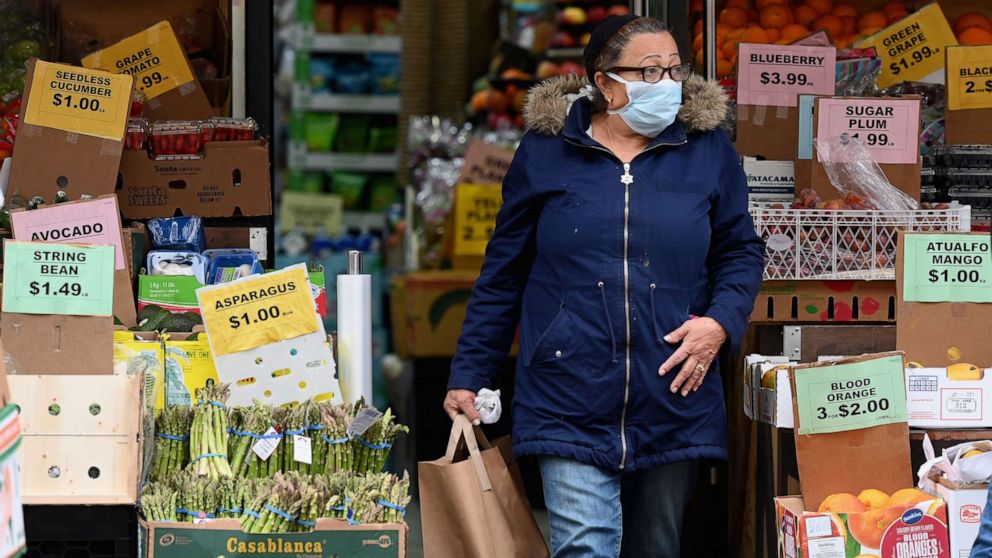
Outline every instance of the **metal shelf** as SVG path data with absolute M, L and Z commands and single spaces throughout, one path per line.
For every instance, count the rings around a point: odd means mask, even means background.
M 402 41 L 400 36 L 383 36 L 373 35 L 315 33 L 308 26 L 303 25 L 297 28 L 296 39 L 296 49 L 330 53 L 399 53 L 402 48 Z
M 290 155 L 290 167 L 307 170 L 334 170 L 368 172 L 395 172 L 398 166 L 398 155 L 394 153 L 386 154 L 354 154 L 332 153 L 319 153 L 309 152 L 304 149 L 294 148 Z
M 312 93 L 307 89 L 298 87 L 293 90 L 293 107 L 299 109 L 327 111 L 389 114 L 398 113 L 400 109 L 400 97 L 396 95 L 349 95 L 325 93 Z

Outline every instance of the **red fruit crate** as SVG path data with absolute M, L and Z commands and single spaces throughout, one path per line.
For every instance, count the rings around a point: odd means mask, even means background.
M 953 204 L 947 209 L 903 211 L 866 210 L 766 209 L 754 208 L 750 210 L 758 234 L 766 242 L 764 280 L 890 280 L 895 278 L 896 237 L 899 231 L 936 232 L 968 232 L 971 228 L 971 207 Z

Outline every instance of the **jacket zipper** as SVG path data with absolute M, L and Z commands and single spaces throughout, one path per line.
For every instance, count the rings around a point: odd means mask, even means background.
M 625 375 L 624 398 L 621 416 L 620 432 L 622 453 L 618 469 L 622 471 L 625 467 L 628 449 L 625 428 L 626 417 L 629 400 L 631 369 L 631 332 L 629 282 L 629 213 L 630 185 L 635 180 L 630 173 L 631 162 L 623 162 L 624 172 L 620 179 L 624 187 L 624 228 L 623 237 L 624 241 L 623 254 L 625 329 Z M 574 145 L 602 151 L 619 161 L 618 157 L 611 151 L 606 148 L 579 143 L 566 137 L 566 141 Z M 633 158 L 632 161 L 638 157 L 659 147 L 666 146 L 670 147 L 684 145 L 688 140 L 684 140 L 678 143 L 662 143 L 646 149 Z

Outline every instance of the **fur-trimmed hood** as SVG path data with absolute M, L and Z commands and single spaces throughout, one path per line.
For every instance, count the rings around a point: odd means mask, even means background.
M 577 94 L 582 87 L 589 84 L 586 78 L 573 75 L 550 78 L 530 90 L 524 110 L 524 115 L 528 129 L 547 135 L 558 135 L 564 127 L 571 102 L 568 96 Z M 729 109 L 729 99 L 721 86 L 716 81 L 709 81 L 699 76 L 693 75 L 683 83 L 683 103 L 677 118 L 688 133 L 715 130 L 722 125 Z

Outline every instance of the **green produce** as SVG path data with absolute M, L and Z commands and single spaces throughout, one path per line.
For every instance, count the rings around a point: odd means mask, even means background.
M 228 428 L 228 419 L 225 404 L 229 394 L 229 386 L 225 384 L 215 384 L 196 390 L 196 403 L 193 409 L 194 416 L 190 433 L 190 446 L 191 464 L 197 476 L 215 479 L 222 477 L 231 477 L 232 473 L 227 454 L 229 433 Z
M 152 479 L 159 480 L 183 469 L 190 462 L 189 447 L 190 431 L 193 419 L 193 410 L 188 407 L 172 406 L 160 411 L 155 422 L 156 438 L 154 463 L 152 473 Z
M 170 314 L 165 317 L 159 325 L 156 331 L 167 332 L 173 332 L 177 333 L 182 332 L 192 332 L 194 326 L 199 324 L 201 322 L 196 322 L 188 318 L 185 314 L 181 315 Z

